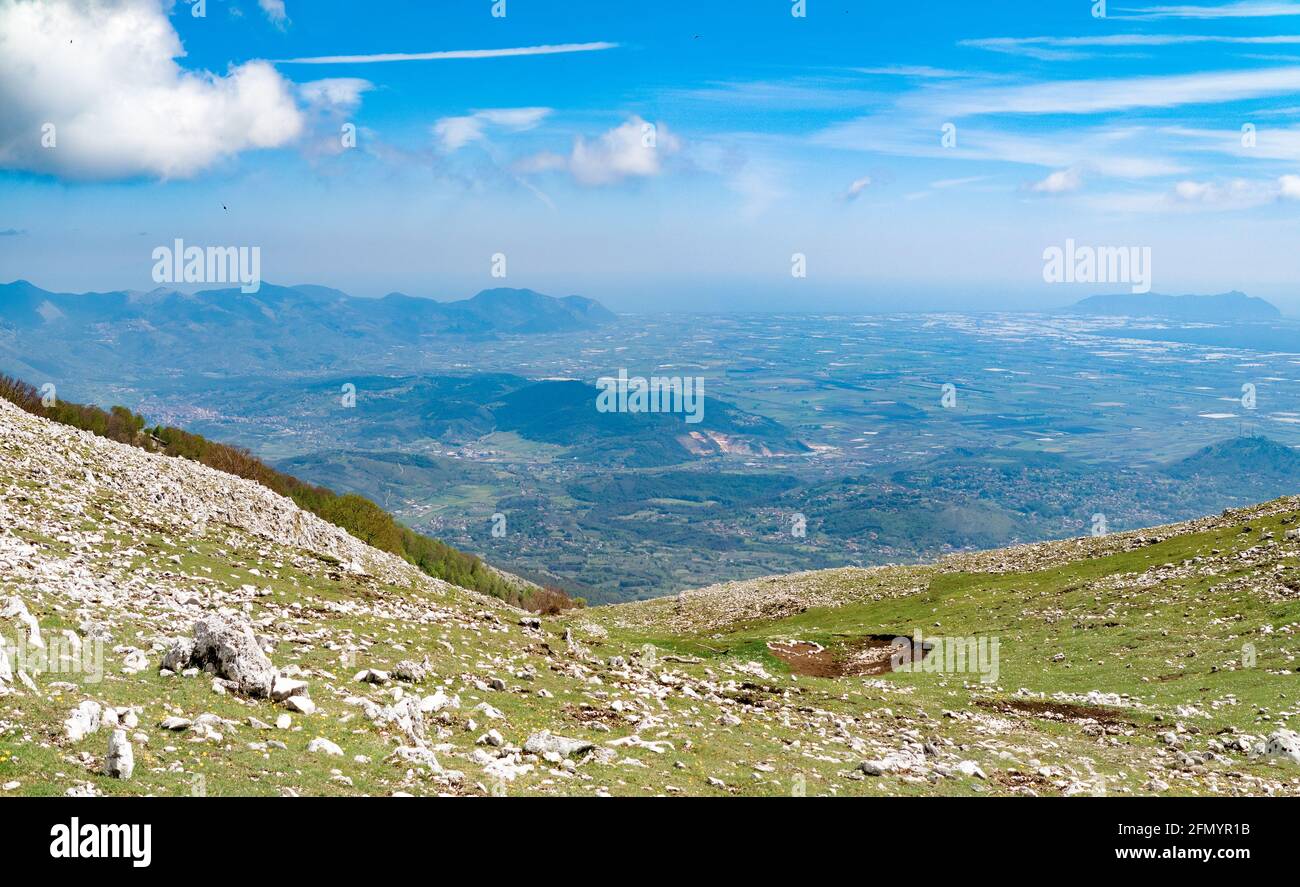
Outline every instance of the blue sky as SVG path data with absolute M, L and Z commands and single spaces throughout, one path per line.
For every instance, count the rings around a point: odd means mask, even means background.
M 494 0 L 353 3 L 330 0 L 207 0 L 200 18 L 184 0 L 0 0 L 0 106 L 0 213 L 0 279 L 26 278 L 54 290 L 152 288 L 150 250 L 179 237 L 192 244 L 259 245 L 266 280 L 325 283 L 364 296 L 396 291 L 447 299 L 499 284 L 594 296 L 620 311 L 1047 307 L 1120 286 L 1044 284 L 1042 250 L 1065 243 L 1151 247 L 1154 290 L 1181 293 L 1241 289 L 1300 312 L 1300 2 L 1168 3 L 1120 0 L 1095 17 L 1093 1 L 912 4 L 808 0 L 801 18 L 788 0 L 670 4 L 505 0 L 505 17 L 493 17 Z M 791 277 L 792 254 L 807 256 L 807 278 Z M 507 256 L 507 278 L 490 277 L 494 253 Z M 41 145 L 44 124 L 55 124 L 56 145 Z M 356 127 L 356 147 L 341 146 L 346 124 Z M 955 125 L 956 145 L 941 142 L 946 123 Z

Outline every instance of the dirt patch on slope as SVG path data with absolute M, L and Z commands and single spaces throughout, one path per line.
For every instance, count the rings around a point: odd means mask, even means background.
M 912 643 L 909 639 L 890 635 L 868 635 L 834 648 L 828 648 L 810 641 L 791 641 L 769 642 L 767 646 L 770 652 L 788 665 L 795 674 L 807 676 L 826 677 L 860 676 L 888 674 L 892 671 L 892 657 L 912 652 Z M 930 649 L 930 645 L 924 644 L 912 661 L 919 661 Z
M 1079 722 L 1091 720 L 1101 724 L 1136 726 L 1138 724 L 1124 713 L 1110 708 L 1044 700 L 979 700 L 976 704 L 982 707 L 990 708 L 1005 714 L 1025 714 L 1035 717 L 1053 720 Z

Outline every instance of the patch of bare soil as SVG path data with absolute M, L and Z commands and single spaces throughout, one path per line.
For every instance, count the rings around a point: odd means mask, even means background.
M 586 705 L 565 704 L 564 709 L 565 715 L 582 724 L 601 723 L 611 726 L 619 726 L 625 721 L 619 713 L 605 709 L 599 709 Z
M 993 782 L 1016 793 L 1056 793 L 1056 789 L 1048 779 L 1036 773 L 1014 773 L 1001 771 L 993 774 Z
M 1136 722 L 1122 712 L 1099 706 L 1090 706 L 1046 700 L 980 700 L 976 704 L 982 707 L 990 708 L 1005 714 L 1025 714 L 1035 717 L 1053 720 L 1080 722 L 1091 720 L 1101 724 L 1118 724 L 1137 726 Z
M 892 658 L 897 654 L 902 655 L 911 653 L 912 643 L 909 639 L 890 635 L 867 635 L 831 649 L 810 641 L 768 642 L 769 651 L 788 665 L 795 674 L 820 677 L 862 676 L 887 674 L 892 671 Z M 912 661 L 919 661 L 930 649 L 929 645 L 923 645 L 923 649 L 913 656 Z

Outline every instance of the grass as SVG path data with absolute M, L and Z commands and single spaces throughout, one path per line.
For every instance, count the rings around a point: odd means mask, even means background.
M 87 781 L 106 794 L 434 794 L 807 794 L 872 795 L 1060 793 L 1084 779 L 1111 793 L 1148 793 L 1156 776 L 1175 794 L 1300 792 L 1300 770 L 1239 755 L 1189 771 L 1171 767 L 1162 734 L 1181 721 L 1200 731 L 1183 737 L 1188 751 L 1203 751 L 1224 730 L 1262 735 L 1297 718 L 1300 599 L 1268 596 L 1273 576 L 1300 569 L 1300 559 L 1282 553 L 1256 564 L 1239 558 L 1270 531 L 1279 541 L 1297 516 L 1291 512 L 1175 538 L 1107 556 L 1073 560 L 1040 571 L 993 574 L 910 566 L 877 573 L 834 571 L 787 579 L 795 595 L 805 583 L 843 583 L 840 606 L 813 606 L 779 619 L 737 621 L 703 630 L 665 628 L 671 605 L 661 601 L 597 608 L 545 620 L 539 637 L 513 624 L 518 614 L 456 588 L 442 593 L 346 575 L 333 562 L 219 526 L 200 537 L 173 538 L 161 530 L 109 525 L 115 503 L 97 500 L 77 518 L 105 536 L 89 553 L 57 540 L 26 534 L 50 558 L 91 557 L 103 571 L 128 546 L 137 551 L 123 577 L 146 576 L 157 594 L 137 607 L 103 606 L 92 614 L 113 629 L 100 684 L 42 674 L 41 693 L 0 697 L 0 783 L 21 782 L 10 794 L 58 794 Z M 272 661 L 307 671 L 317 714 L 292 717 L 293 729 L 258 729 L 248 718 L 273 724 L 283 706 L 214 693 L 209 677 L 160 677 L 153 642 L 190 632 L 165 599 L 175 592 L 200 595 L 210 606 L 235 606 L 278 642 Z M 928 637 L 995 636 L 1000 640 L 997 684 L 980 683 L 977 675 L 900 671 L 877 678 L 797 676 L 767 648 L 772 640 L 798 638 L 838 648 L 865 634 L 910 635 L 918 629 Z M 386 705 L 393 690 L 353 682 L 353 673 L 427 655 L 435 673 L 408 693 L 459 692 L 462 707 L 428 729 L 441 765 L 467 774 L 458 787 L 438 782 L 409 764 L 386 761 L 396 742 L 347 699 L 358 695 Z M 602 745 L 627 736 L 672 744 L 661 754 L 636 746 L 615 747 L 612 762 L 587 762 L 570 775 L 545 765 L 500 787 L 470 758 L 489 726 L 517 745 L 542 728 Z M 62 734 L 62 720 L 84 698 L 141 709 L 135 776 L 127 782 L 99 775 L 107 732 L 71 744 Z M 907 740 L 932 741 L 953 757 L 976 761 L 991 778 L 862 777 L 853 766 Z M 1118 709 L 1104 733 L 1086 723 L 990 707 L 1024 700 L 1029 694 L 1126 694 L 1138 705 Z M 48 634 L 79 628 L 87 607 L 0 576 L 0 595 L 21 595 Z M 216 741 L 159 730 L 157 723 L 172 712 L 191 718 L 208 712 L 235 723 Z M 145 649 L 152 665 L 141 674 L 123 675 L 117 644 Z M 1217 549 L 1216 575 L 1171 575 Z M 605 663 L 615 656 L 653 667 L 631 681 Z M 343 747 L 342 758 L 309 754 L 306 745 L 320 735 Z M 566 628 L 593 654 L 589 661 L 564 655 Z M 472 708 L 482 701 L 502 711 L 505 720 L 491 723 Z M 508 684 L 504 692 L 475 686 L 496 676 Z M 238 591 L 246 583 L 271 593 L 249 599 Z M 700 690 L 694 696 L 662 689 L 683 683 Z M 500 614 L 500 624 L 478 617 L 485 608 Z

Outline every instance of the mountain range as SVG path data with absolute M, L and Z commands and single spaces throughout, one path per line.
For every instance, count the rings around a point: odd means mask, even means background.
M 13 352 L 12 370 L 23 374 L 28 368 L 48 373 L 51 363 L 76 366 L 112 367 L 122 362 L 145 363 L 162 368 L 183 367 L 188 371 L 245 371 L 293 366 L 298 370 L 337 365 L 341 359 L 355 357 L 360 350 L 380 355 L 403 351 L 437 336 L 484 338 L 593 329 L 616 318 L 596 300 L 574 295 L 557 298 L 526 289 L 492 288 L 462 301 L 442 302 L 395 293 L 376 299 L 354 297 L 335 289 L 314 285 L 280 286 L 264 282 L 257 293 L 245 294 L 237 287 L 188 293 L 172 289 L 55 294 L 20 279 L 0 286 L 0 345 Z M 32 333 L 40 333 L 40 349 L 28 347 Z

